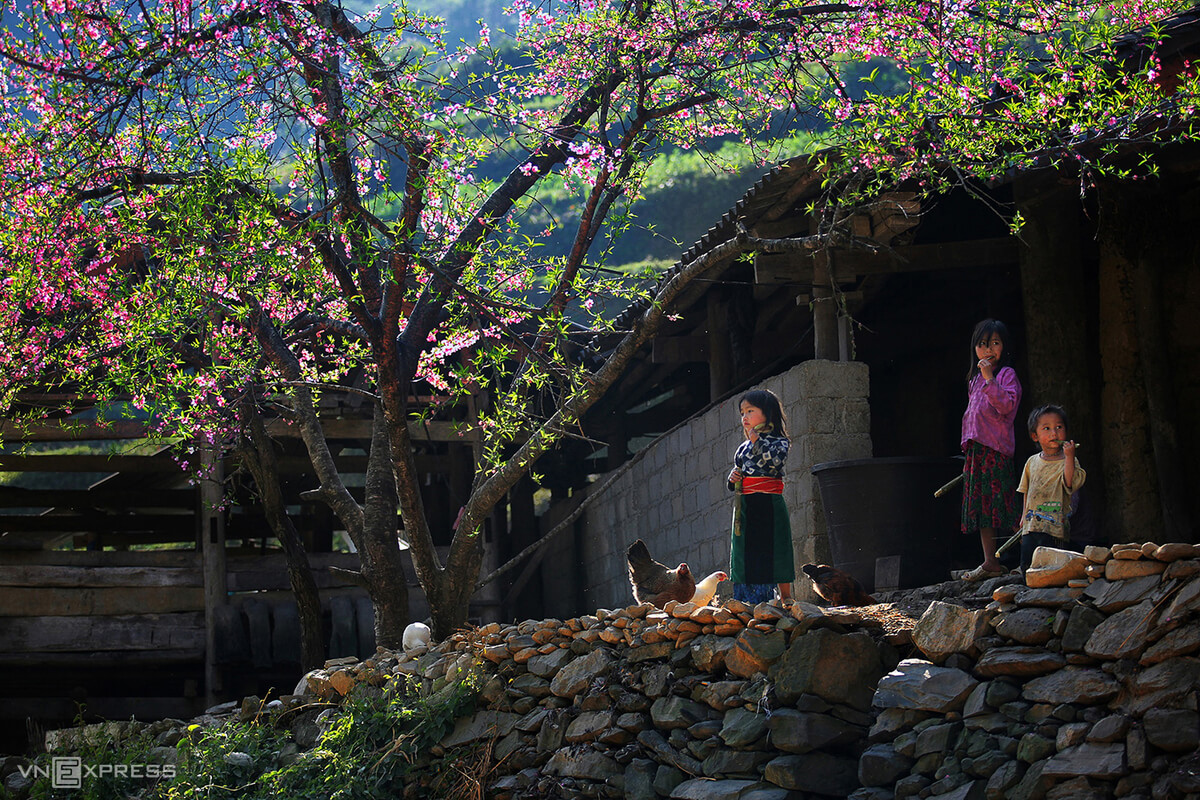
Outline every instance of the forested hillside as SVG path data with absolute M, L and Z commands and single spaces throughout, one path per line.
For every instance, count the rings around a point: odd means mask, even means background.
M 763 165 L 813 149 L 815 137 L 784 120 L 772 130 L 766 131 L 753 150 L 740 142 L 726 142 L 716 152 L 668 151 L 649 166 L 644 195 L 629 202 L 627 215 L 614 215 L 614 226 L 592 247 L 591 256 L 597 260 L 607 251 L 604 261 L 612 267 L 649 262 L 673 262 L 725 212 L 763 172 Z M 482 26 L 489 30 L 493 46 L 505 47 L 504 30 L 517 24 L 515 15 L 504 13 L 511 3 L 494 0 L 412 0 L 409 7 L 445 20 L 446 38 L 449 42 L 477 42 Z M 522 234 L 559 247 L 572 227 L 578 204 L 586 199 L 586 188 L 576 181 L 549 187 L 539 193 L 522 228 Z M 481 164 L 476 176 L 498 181 L 513 165 L 493 162 Z M 374 3 L 358 2 L 361 11 L 368 12 Z M 521 58 L 514 53 L 512 63 L 517 64 Z

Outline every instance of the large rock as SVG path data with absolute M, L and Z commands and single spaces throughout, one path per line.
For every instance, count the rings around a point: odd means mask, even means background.
M 985 796 L 986 786 L 984 780 L 974 780 L 965 783 L 950 790 L 931 796 L 939 800 L 983 800 Z
M 565 711 L 560 709 L 550 710 L 537 731 L 536 746 L 538 752 L 543 753 L 555 751 L 562 747 L 569 722 Z
M 863 728 L 827 714 L 810 713 L 786 708 L 772 712 L 768 723 L 771 744 L 777 749 L 787 752 L 802 754 L 818 749 L 836 747 L 861 741 L 865 738 Z
M 928 661 L 916 659 L 904 659 L 895 669 L 880 680 L 872 703 L 879 708 L 907 708 L 942 713 L 961 710 L 967 697 L 979 682 L 963 670 L 936 666 Z
M 1117 699 L 1115 709 L 1140 717 L 1150 709 L 1158 707 L 1163 708 L 1181 704 L 1181 700 L 1200 683 L 1200 660 L 1193 657 L 1181 657 L 1164 661 L 1139 671 L 1126 681 L 1126 686 Z
M 1066 666 L 1066 659 L 1060 654 L 1034 647 L 995 647 L 988 650 L 982 655 L 976 664 L 975 671 L 980 677 L 990 678 L 1002 676 L 1032 677 L 1049 673 Z
M 859 758 L 859 781 L 864 786 L 893 786 L 898 779 L 909 773 L 913 763 L 913 759 L 897 754 L 891 744 L 876 744 L 867 748 Z
M 705 682 L 692 694 L 693 698 L 708 705 L 714 709 L 722 711 L 739 706 L 743 703 L 740 694 L 747 687 L 747 682 L 743 680 L 735 681 L 721 681 Z
M 1107 614 L 1114 613 L 1136 604 L 1149 597 L 1160 585 L 1161 581 L 1156 574 L 1130 580 L 1111 581 L 1104 579 L 1095 581 L 1085 589 L 1084 596 L 1091 599 L 1093 607 Z
M 993 623 L 997 633 L 1006 638 L 1024 645 L 1043 645 L 1052 637 L 1051 622 L 1056 612 L 1043 608 L 1022 608 L 1009 613 L 999 615 Z
M 1152 601 L 1148 599 L 1114 614 L 1096 627 L 1083 650 L 1091 657 L 1107 660 L 1113 660 L 1139 656 L 1146 644 L 1147 637 L 1157 617 L 1157 611 Z
M 1163 613 L 1161 618 L 1165 622 L 1171 622 L 1182 618 L 1187 614 L 1200 608 L 1200 578 L 1194 578 L 1184 585 L 1174 597 Z
M 1150 556 L 1156 560 L 1167 562 L 1173 562 L 1184 559 L 1194 558 L 1197 553 L 1197 549 L 1195 545 L 1191 543 L 1166 543 L 1157 548 L 1158 549 Z
M 748 750 L 734 750 L 726 748 L 719 748 L 704 759 L 702 768 L 705 775 L 714 778 L 757 778 L 763 765 L 775 756 L 773 752 Z
M 1186 625 L 1170 631 L 1143 652 L 1140 663 L 1145 666 L 1153 665 L 1174 657 L 1190 654 L 1200 649 L 1200 625 Z
M 1088 776 L 1096 778 L 1117 778 L 1127 773 L 1128 769 L 1125 760 L 1125 746 L 1121 743 L 1095 743 L 1089 742 L 1066 750 L 1041 763 L 1041 774 L 1045 777 L 1056 778 L 1080 776 Z
M 1068 666 L 1061 670 L 1029 681 L 1023 687 L 1022 694 L 1025 699 L 1033 702 L 1055 704 L 1066 704 L 1073 703 L 1091 705 L 1105 702 L 1115 696 L 1121 688 L 1119 682 L 1110 675 L 1099 669 Z
M 781 631 L 773 630 L 769 631 L 747 628 L 738 635 L 734 646 L 725 653 L 725 667 L 731 673 L 740 677 L 750 677 L 758 673 L 765 673 L 772 664 L 783 654 L 787 644 L 787 636 Z
M 1042 546 L 1035 549 L 1030 567 L 1025 574 L 1026 585 L 1033 588 L 1064 586 L 1071 580 L 1086 577 L 1085 568 L 1090 562 L 1083 554 L 1061 549 Z
M 569 649 L 561 648 L 548 654 L 536 655 L 525 664 L 528 672 L 545 679 L 551 678 L 564 666 L 574 658 L 574 654 Z
M 658 765 L 651 759 L 638 758 L 632 760 L 625 768 L 624 778 L 625 800 L 657 800 L 658 796 L 653 787 L 653 781 Z
M 1013 601 L 1018 607 L 1028 607 L 1059 608 L 1082 596 L 1083 590 L 1079 588 L 1067 587 L 1048 587 L 1046 588 L 1020 588 L 1016 589 Z
M 913 753 L 916 758 L 932 753 L 943 753 L 952 749 L 952 743 L 962 730 L 963 726 L 961 722 L 949 722 L 929 726 L 918 733 Z
M 934 601 L 929 605 L 912 632 L 913 641 L 917 648 L 935 663 L 942 663 L 950 654 L 972 652 L 976 640 L 982 634 L 986 621 L 985 612 L 938 601 Z
M 458 746 L 486 738 L 497 738 L 507 735 L 521 718 L 518 714 L 507 712 L 488 710 L 482 710 L 469 717 L 460 718 L 456 723 L 454 729 L 441 740 L 441 747 L 448 748 Z
M 1154 708 L 1147 711 L 1143 719 L 1143 726 L 1146 737 L 1150 744 L 1169 752 L 1185 752 L 1194 751 L 1200 743 L 1200 714 L 1193 710 L 1181 709 Z
M 601 782 L 623 773 L 623 767 L 613 758 L 599 751 L 587 748 L 572 749 L 560 749 L 555 752 L 545 766 L 545 771 L 549 774 L 563 777 L 580 778 Z
M 1167 568 L 1165 563 L 1152 560 L 1120 560 L 1115 558 L 1105 563 L 1105 579 L 1112 581 L 1135 579 L 1149 575 L 1159 575 Z
M 827 629 L 814 629 L 796 639 L 779 660 L 771 667 L 769 674 L 777 696 L 784 705 L 793 704 L 802 694 L 814 694 L 831 703 L 841 703 L 863 710 L 869 709 L 876 684 L 883 673 L 878 646 L 865 631 L 843 635 Z
M 1106 619 L 1105 614 L 1087 605 L 1077 605 L 1071 609 L 1062 638 L 1062 647 L 1064 652 L 1075 653 L 1082 653 L 1087 642 L 1098 625 Z
M 705 672 L 716 672 L 724 667 L 728 653 L 735 647 L 736 641 L 728 636 L 702 635 L 693 640 L 690 644 L 693 662 L 698 669 Z
M 509 687 L 512 691 L 538 698 L 548 697 L 551 693 L 549 680 L 529 673 L 524 673 L 517 676 L 509 683 Z
M 708 706 L 682 697 L 672 695 L 656 699 L 651 707 L 651 714 L 655 727 L 661 729 L 687 728 L 699 721 L 719 718 L 719 714 Z
M 671 639 L 658 642 L 645 644 L 629 649 L 626 659 L 631 663 L 640 663 L 646 661 L 663 659 L 669 657 L 675 649 L 675 644 Z
M 605 648 L 597 648 L 585 656 L 576 659 L 558 671 L 551 682 L 550 687 L 552 693 L 557 696 L 571 699 L 584 690 L 597 678 L 607 673 L 613 664 L 613 658 Z
M 591 711 L 583 712 L 568 725 L 565 734 L 565 740 L 572 744 L 596 739 L 604 731 L 613 726 L 613 715 L 611 711 L 604 711 Z
M 858 787 L 857 760 L 827 753 L 816 752 L 805 755 L 778 756 L 767 764 L 764 773 L 764 779 L 783 788 L 832 797 L 843 798 Z
M 638 734 L 637 741 L 648 753 L 653 756 L 661 763 L 678 769 L 689 774 L 696 775 L 702 774 L 702 765 L 700 761 L 674 749 L 657 730 L 644 730 Z M 656 779 L 656 789 L 659 789 L 658 783 Z
M 684 781 L 676 786 L 668 796 L 673 800 L 739 800 L 749 788 L 755 785 L 759 781 L 735 779 L 713 780 L 702 778 L 697 778 Z
M 729 747 L 740 748 L 751 745 L 763 738 L 767 732 L 768 722 L 768 717 L 764 714 L 744 708 L 736 708 L 725 713 L 719 735 L 722 741 Z

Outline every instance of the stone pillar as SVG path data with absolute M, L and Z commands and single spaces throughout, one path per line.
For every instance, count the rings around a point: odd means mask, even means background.
M 862 362 L 814 360 L 805 362 L 783 375 L 765 382 L 764 386 L 779 394 L 789 418 L 791 445 L 785 484 L 793 531 L 794 556 L 798 577 L 793 589 L 797 598 L 813 602 L 819 599 L 799 570 L 804 563 L 829 563 L 830 554 L 818 484 L 810 469 L 817 463 L 871 457 L 869 393 L 869 368 Z

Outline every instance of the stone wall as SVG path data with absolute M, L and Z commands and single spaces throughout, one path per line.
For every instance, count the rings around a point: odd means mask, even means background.
M 635 457 L 637 461 L 585 511 L 586 534 L 581 555 L 585 563 L 587 587 L 585 597 L 589 608 L 618 606 L 632 601 L 624 550 L 637 538 L 643 539 L 656 560 L 673 565 L 685 560 L 699 577 L 719 569 L 728 569 L 732 499 L 725 483 L 735 450 L 742 440 L 737 397 L 732 397 L 668 433 Z M 868 370 L 863 363 L 812 360 L 763 382 L 760 387 L 774 391 L 782 400 L 788 419 L 792 443 L 785 478 L 785 499 L 790 509 L 797 569 L 806 562 L 829 560 L 823 513 L 811 466 L 827 461 L 871 457 Z M 796 583 L 797 597 L 816 600 L 805 579 Z
M 887 800 L 918 798 L 1039 800 L 1200 798 L 1200 545 L 1127 544 L 1077 554 L 1043 549 L 1025 580 L 1009 575 L 976 585 L 950 582 L 921 591 L 955 602 L 932 602 L 914 625 L 893 606 L 826 610 L 807 603 L 703 606 L 669 603 L 663 611 L 645 605 L 461 631 L 430 649 L 378 654 L 367 662 L 340 659 L 306 675 L 293 693 L 266 704 L 253 697 L 193 723 L 216 726 L 235 720 L 277 720 L 293 732 L 293 749 L 311 749 L 334 720 L 341 697 L 358 692 L 383 694 L 398 675 L 417 681 L 431 701 L 470 674 L 479 688 L 477 710 L 461 719 L 427 756 L 431 759 L 459 747 L 489 746 L 493 765 L 481 790 L 488 798 L 625 798 L 629 800 Z M 429 772 L 418 770 L 403 797 L 429 797 Z M 79 736 L 57 731 L 46 738 L 49 750 L 64 753 Z M 189 724 L 175 721 L 159 734 L 178 740 Z
M 481 688 L 477 713 L 460 719 L 435 752 L 490 743 L 495 769 L 485 790 L 488 798 L 573 798 L 802 800 L 809 797 L 845 797 L 858 787 L 858 762 L 874 718 L 871 704 L 877 682 L 899 661 L 900 654 L 880 625 L 850 610 L 825 610 L 802 601 L 783 607 L 765 603 L 752 608 L 735 600 L 716 607 L 669 603 L 664 611 L 645 605 L 608 610 L 565 620 L 531 620 L 508 626 L 494 624 L 458 634 L 428 652 L 383 655 L 367 664 L 336 666 L 309 674 L 284 705 L 310 703 L 315 697 L 335 702 L 359 685 L 380 684 L 384 675 L 412 675 L 431 697 L 472 672 Z M 428 787 L 414 783 L 404 797 L 425 798 Z M 319 716 L 321 705 L 316 704 L 302 715 Z
M 959 798 L 1176 798 L 1200 796 L 1200 714 L 1198 710 L 1200 631 L 1200 546 L 1189 544 L 1089 546 L 1083 555 L 1063 551 L 1041 550 L 1025 582 L 994 586 L 992 603 L 980 611 L 934 603 L 913 631 L 920 658 L 907 659 L 881 681 L 873 703 L 879 712 L 858 775 L 866 786 L 854 798 L 952 797 Z

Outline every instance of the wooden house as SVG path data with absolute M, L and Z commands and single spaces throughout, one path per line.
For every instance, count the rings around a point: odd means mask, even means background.
M 28 397 L 29 402 L 72 401 L 78 412 L 38 426 L 4 425 L 0 472 L 20 472 L 28 484 L 76 488 L 0 488 L 0 752 L 20 752 L 41 737 L 25 727 L 56 727 L 77 719 L 190 718 L 219 701 L 291 692 L 301 674 L 299 621 L 283 555 L 237 462 L 227 454 L 211 454 L 212 479 L 193 484 L 167 447 L 148 443 L 146 425 L 135 421 L 96 422 L 82 398 L 50 398 Z M 278 461 L 288 510 L 304 540 L 321 599 L 327 657 L 368 656 L 375 652 L 373 608 L 365 590 L 345 577 L 360 565 L 328 508 L 300 497 L 317 483 L 298 437 L 290 427 L 273 422 L 269 428 L 282 452 Z M 470 480 L 472 437 L 459 435 L 449 422 L 425 422 L 414 433 L 420 467 L 426 471 L 425 502 L 437 530 L 448 530 Z M 323 425 L 349 487 L 362 486 L 371 419 L 343 398 L 323 408 Z M 471 611 L 478 620 L 497 617 L 495 590 L 480 593 Z M 409 563 L 410 615 L 420 620 L 429 613 Z M 490 543 L 508 523 L 500 514 L 484 531 Z M 484 569 L 496 563 L 497 547 L 489 543 Z
M 557 519 L 651 442 L 742 391 L 809 359 L 855 360 L 869 365 L 870 431 L 874 457 L 956 456 L 972 351 L 968 340 L 976 321 L 991 317 L 1006 321 L 1024 394 L 1017 420 L 1019 464 L 1036 449 L 1024 432 L 1026 415 L 1037 405 L 1055 402 L 1067 408 L 1081 463 L 1088 469 L 1087 500 L 1096 521 L 1095 541 L 1196 541 L 1200 496 L 1186 488 L 1200 480 L 1200 465 L 1188 456 L 1200 443 L 1200 379 L 1190 367 L 1200 349 L 1200 248 L 1191 228 L 1200 213 L 1200 147 L 1183 126 L 1175 143 L 1128 147 L 1123 157 L 1130 166 L 1149 154 L 1160 167 L 1155 175 L 1136 181 L 1103 181 L 1082 187 L 1079 174 L 1063 170 L 1031 170 L 920 201 L 907 185 L 879 195 L 852 220 L 855 234 L 877 244 L 879 252 L 837 247 L 812 254 L 763 254 L 725 264 L 691 286 L 674 308 L 675 315 L 583 422 L 585 435 L 609 446 L 590 452 L 575 442 L 571 490 L 576 496 L 546 517 Z M 765 238 L 806 235 L 816 230 L 822 187 L 817 158 L 795 158 L 767 172 L 681 259 L 675 270 L 743 232 Z M 559 563 L 585 560 L 585 543 L 623 531 L 579 530 L 572 545 L 561 546 L 555 570 L 543 570 L 546 603 L 575 602 L 585 609 L 586 575 L 563 582 Z M 1164 23 L 1165 42 L 1155 51 L 1166 71 L 1189 62 L 1200 39 L 1200 12 L 1193 10 Z M 1115 43 L 1135 65 L 1152 52 L 1134 35 Z M 998 210 L 1020 213 L 1026 223 L 1015 236 Z M 977 540 L 964 557 L 979 559 Z

